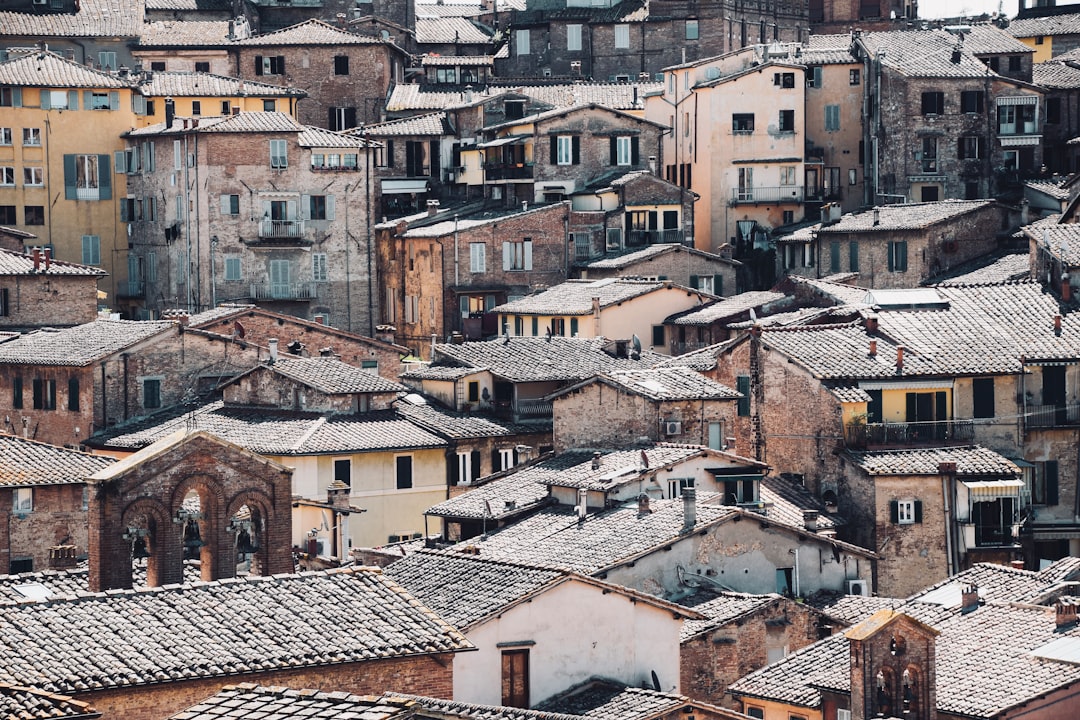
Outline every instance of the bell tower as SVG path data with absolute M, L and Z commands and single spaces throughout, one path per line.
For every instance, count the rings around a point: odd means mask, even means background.
M 879 611 L 861 623 L 849 629 L 845 634 L 849 641 L 850 659 L 851 719 L 858 720 L 886 717 L 910 720 L 936 720 L 935 667 L 935 650 L 937 630 L 903 613 L 886 609 Z

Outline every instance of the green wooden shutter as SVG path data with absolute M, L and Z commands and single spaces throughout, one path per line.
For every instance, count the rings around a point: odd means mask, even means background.
M 887 246 L 887 270 L 892 273 L 896 268 L 895 265 L 896 243 L 890 241 Z
M 1046 461 L 1044 465 L 1045 486 L 1046 494 L 1046 505 L 1055 505 L 1059 504 L 1058 461 L 1054 461 Z
M 77 195 L 76 180 L 77 176 L 76 165 L 76 155 L 72 154 L 66 154 L 63 156 L 64 174 L 65 198 L 71 200 L 77 199 Z
M 92 99 L 93 93 L 89 90 L 85 90 L 83 93 L 83 101 L 82 110 L 92 110 Z
M 736 389 L 742 395 L 737 402 L 737 412 L 739 416 L 749 416 L 750 412 L 750 380 L 749 376 L 737 376 L 736 381 Z
M 459 462 L 457 453 L 452 451 L 447 454 L 447 476 L 449 485 L 456 485 L 459 481 Z
M 891 500 L 889 503 L 890 523 L 897 524 L 899 523 L 899 519 L 898 500 Z
M 119 110 L 119 91 L 110 91 L 109 96 L 109 110 Z
M 640 155 L 639 152 L 639 138 L 635 136 L 631 138 L 631 163 L 635 165 L 639 164 Z
M 98 197 L 99 200 L 108 200 L 112 198 L 112 181 L 110 167 L 110 157 L 108 154 L 98 155 L 99 192 Z
M 79 106 L 78 91 L 74 90 L 68 90 L 68 109 L 73 110 L 78 110 Z
M 713 293 L 718 296 L 723 296 L 723 276 L 719 274 L 714 274 L 713 279 Z
M 859 249 L 858 242 L 853 240 L 849 244 L 849 272 L 858 272 L 859 268 Z
M 254 58 L 254 69 L 255 75 L 263 75 L 263 57 L 260 55 L 256 55 Z
M 533 315 L 532 320 L 532 336 L 537 336 L 539 335 L 538 331 L 539 327 L 538 317 Z
M 914 508 L 914 522 L 919 523 L 923 523 L 923 504 L 921 500 L 915 500 L 913 504 Z
M 840 268 L 840 241 L 832 241 L 830 244 L 830 272 L 839 272 Z
M 572 317 L 570 320 L 570 333 L 571 337 L 575 337 L 578 333 L 579 326 L 577 317 Z
M 472 450 L 470 454 L 471 469 L 472 471 L 471 476 L 473 481 L 474 481 L 481 477 L 481 454 L 479 450 Z
M 550 164 L 556 165 L 558 160 L 558 147 L 558 140 L 557 136 L 553 135 L 550 138 Z
M 689 286 L 694 289 L 699 289 L 699 276 L 695 275 L 689 275 Z
M 580 136 L 573 136 L 572 141 L 572 164 L 576 165 L 580 163 Z
M 617 146 L 618 142 L 616 136 L 609 137 L 609 164 L 613 166 L 617 164 Z

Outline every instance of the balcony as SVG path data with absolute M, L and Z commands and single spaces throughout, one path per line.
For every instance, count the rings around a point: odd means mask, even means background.
M 484 167 L 486 180 L 490 181 L 495 180 L 532 180 L 534 176 L 534 169 L 532 163 L 485 163 Z
M 845 428 L 845 438 L 848 446 L 854 448 L 932 445 L 944 443 L 953 444 L 971 443 L 974 439 L 974 424 L 972 420 L 945 420 L 939 421 L 900 423 L 850 423 Z
M 820 198 L 820 191 L 811 187 L 808 193 L 804 186 L 790 185 L 774 187 L 756 187 L 737 188 L 732 190 L 731 204 L 784 203 L 799 203 Z
M 1009 548 L 1018 547 L 1019 525 L 988 524 L 974 523 L 960 523 L 965 549 L 970 550 L 984 548 Z
M 1074 426 L 1080 424 L 1080 405 L 1031 405 L 1027 406 L 1026 424 L 1028 428 L 1049 428 Z
M 641 247 L 654 244 L 669 243 L 683 244 L 685 238 L 684 231 L 680 229 L 646 230 L 636 229 L 632 229 L 628 232 L 627 241 L 627 247 Z
M 257 301 L 308 301 L 316 299 L 316 282 L 292 282 L 288 283 L 251 283 L 250 292 L 252 298 Z
M 516 422 L 552 420 L 553 415 L 553 408 L 552 403 L 541 399 L 522 399 L 515 402 L 493 402 L 492 408 L 496 416 L 502 419 L 508 419 Z
M 259 238 L 272 240 L 277 239 L 298 239 L 304 237 L 305 226 L 304 221 L 295 219 L 289 220 L 277 220 L 265 218 L 259 224 Z

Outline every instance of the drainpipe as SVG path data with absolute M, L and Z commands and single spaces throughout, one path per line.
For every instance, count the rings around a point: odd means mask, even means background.
M 460 274 L 459 263 L 459 241 L 458 220 L 458 216 L 456 213 L 454 216 L 454 273 L 455 287 L 459 287 L 460 283 L 459 274 Z
M 943 502 L 945 526 L 945 533 L 947 568 L 947 573 L 950 577 L 955 573 L 954 552 L 954 533 L 955 523 L 952 516 L 951 505 L 952 490 L 957 469 L 956 463 L 941 462 L 938 469 L 942 479 Z

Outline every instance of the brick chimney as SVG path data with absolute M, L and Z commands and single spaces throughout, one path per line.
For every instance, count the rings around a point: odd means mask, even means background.
M 686 531 L 693 529 L 696 524 L 696 492 L 693 487 L 684 488 L 682 492 L 684 522 L 683 523 L 683 530 Z
M 33 260 L 34 272 L 40 272 L 41 260 L 41 252 L 40 248 L 35 247 L 32 252 Z
M 897 373 L 902 373 L 904 364 L 904 351 L 905 349 L 903 345 L 898 345 L 896 348 L 896 367 Z
M 1055 613 L 1056 627 L 1060 629 L 1074 625 L 1078 619 L 1078 615 L 1077 611 L 1080 604 L 1080 598 L 1070 597 L 1060 597 L 1055 604 Z
M 871 339 L 869 343 L 869 350 L 868 355 L 871 357 L 876 357 L 877 351 L 877 339 Z
M 1055 335 L 1060 336 L 1062 332 L 1062 317 L 1059 313 L 1054 316 L 1054 331 Z
M 428 199 L 427 202 L 427 212 L 428 216 L 435 216 L 439 212 L 440 204 L 439 200 L 435 199 Z
M 649 504 L 649 496 L 644 493 L 638 494 L 638 516 L 641 517 L 652 513 Z
M 877 334 L 879 327 L 879 319 L 877 313 L 869 313 L 865 319 L 865 326 L 867 334 Z
M 44 249 L 44 269 L 47 273 L 49 271 L 51 264 L 51 256 L 52 250 L 49 246 Z
M 595 470 L 599 469 L 601 465 L 601 461 L 602 453 L 597 451 L 593 453 L 591 464 L 591 469 Z
M 804 526 L 806 530 L 813 532 L 817 532 L 818 529 L 819 511 L 814 509 L 804 509 L 802 512 Z
M 376 325 L 374 338 L 387 343 L 393 344 L 395 341 L 396 328 L 392 325 L 386 324 Z
M 966 613 L 970 612 L 978 608 L 980 600 L 978 590 L 978 586 L 974 583 L 969 583 L 961 586 L 961 612 Z

